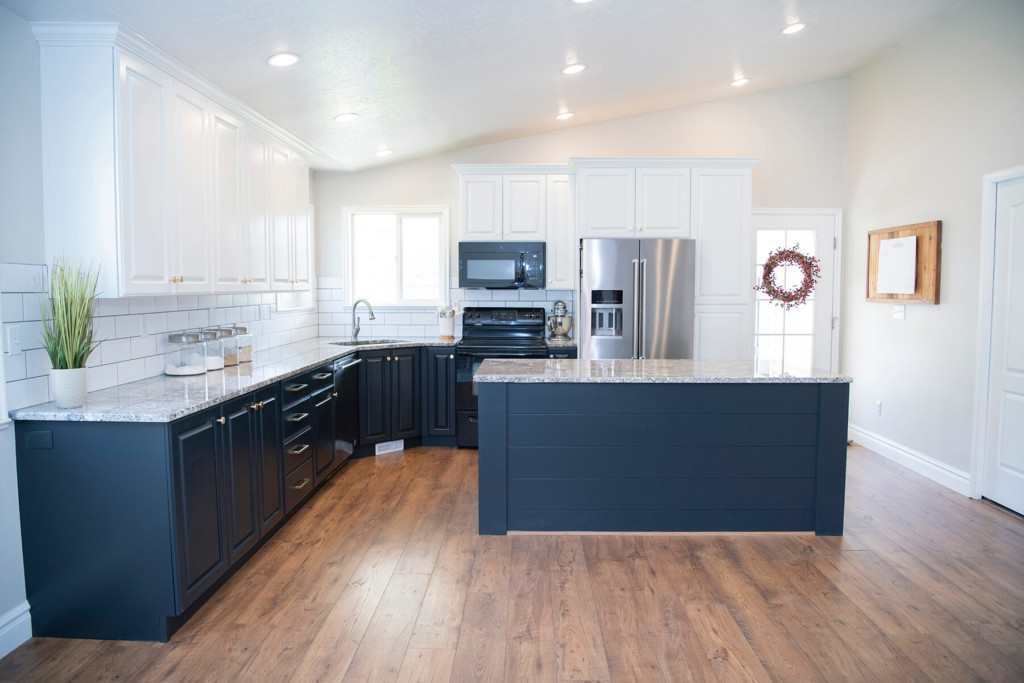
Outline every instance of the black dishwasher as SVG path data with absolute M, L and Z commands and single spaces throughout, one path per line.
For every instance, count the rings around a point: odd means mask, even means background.
M 357 365 L 363 361 L 356 358 L 356 353 L 337 360 L 334 366 L 335 422 L 334 446 L 335 460 L 338 466 L 352 456 L 358 438 L 358 378 Z

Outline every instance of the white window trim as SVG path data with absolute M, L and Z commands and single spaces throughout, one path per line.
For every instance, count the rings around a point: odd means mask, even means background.
M 441 299 L 446 302 L 449 296 L 450 268 L 450 254 L 449 207 L 445 205 L 415 205 L 409 206 L 390 205 L 386 206 L 342 206 L 343 226 L 343 255 L 345 271 L 345 305 L 351 307 L 354 300 L 353 296 L 354 292 L 351 263 L 351 222 L 353 214 L 441 214 L 439 255 L 442 279 L 441 284 Z M 436 307 L 432 305 L 415 306 L 407 304 L 377 305 L 371 302 L 375 309 L 394 312 L 405 310 L 412 312 L 433 311 Z

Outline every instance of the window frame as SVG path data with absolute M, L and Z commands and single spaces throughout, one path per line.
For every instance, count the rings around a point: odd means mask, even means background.
M 419 304 L 406 302 L 383 304 L 371 303 L 377 308 L 390 310 L 405 309 L 416 311 L 433 310 L 449 298 L 450 267 L 450 254 L 449 205 L 385 205 L 383 206 L 342 206 L 343 230 L 343 254 L 345 273 L 345 305 L 352 306 L 354 298 L 353 270 L 352 266 L 353 250 L 352 242 L 353 238 L 352 221 L 354 216 L 359 214 L 440 215 L 439 255 L 440 259 L 439 294 L 439 302 L 429 304 Z M 399 249 L 402 244 L 399 238 Z

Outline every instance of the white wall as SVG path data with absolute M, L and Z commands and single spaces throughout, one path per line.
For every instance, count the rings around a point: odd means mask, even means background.
M 0 261 L 23 263 L 43 262 L 39 71 L 38 47 L 27 22 L 0 6 L 0 94 L 0 172 Z M 31 636 L 24 581 L 13 428 L 0 419 L 0 658 Z M 0 372 L 0 391 L 4 391 L 3 372 Z
M 856 379 L 851 389 L 851 424 L 890 441 L 894 457 L 913 460 L 916 453 L 937 461 L 965 486 L 969 467 L 979 286 L 979 247 L 982 175 L 1024 163 L 1024 4 L 1018 0 L 984 0 L 965 4 L 963 9 L 922 34 L 875 59 L 851 77 L 845 235 L 842 370 Z M 892 319 L 892 305 L 865 302 L 867 231 L 936 219 L 943 220 L 940 305 L 907 305 L 906 321 Z M 883 401 L 882 416 L 875 415 L 876 400 Z
M 342 276 L 342 205 L 449 204 L 453 242 L 459 226 L 458 181 L 451 163 L 567 163 L 570 157 L 599 156 L 697 157 L 761 157 L 753 177 L 753 206 L 831 208 L 842 207 L 844 196 L 844 167 L 847 107 L 847 80 L 836 79 L 641 115 L 453 152 L 355 173 L 315 173 L 318 258 L 318 275 Z

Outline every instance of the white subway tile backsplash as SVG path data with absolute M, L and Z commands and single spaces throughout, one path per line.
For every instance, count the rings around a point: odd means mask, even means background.
M 2 354 L 5 365 L 5 375 L 7 382 L 21 380 L 27 378 L 26 369 L 26 353 L 21 353 L 13 355 L 4 353 Z
M 115 337 L 122 338 L 138 336 L 141 334 L 142 315 L 129 315 L 127 316 L 117 316 L 115 319 Z
M 49 401 L 49 375 L 16 381 L 8 381 L 6 385 L 9 411 L 45 403 Z
M 129 300 L 125 298 L 119 299 L 113 299 L 102 298 L 94 300 L 94 316 L 105 316 L 128 315 L 130 312 L 130 304 Z
M 147 314 L 143 316 L 142 329 L 143 334 L 154 335 L 164 333 L 168 331 L 168 313 L 154 313 L 152 314 Z
M 29 322 L 15 323 L 20 329 L 22 348 L 25 351 L 42 348 L 42 323 L 38 321 Z
M 93 321 L 93 327 L 94 341 L 103 341 L 116 338 L 116 317 L 96 317 Z
M 24 352 L 26 368 L 26 377 L 35 377 L 47 375 L 52 366 L 49 356 L 44 349 L 35 349 Z
M 198 300 L 198 308 L 214 308 L 217 304 L 217 295 L 211 295 L 199 295 Z
M 144 336 L 140 337 L 135 337 L 130 340 L 131 347 L 131 358 L 136 359 L 154 355 L 157 353 L 157 339 L 153 336 Z
M 127 360 L 131 360 L 131 345 L 129 339 L 112 339 L 102 343 L 99 350 L 101 354 L 102 364 L 118 363 Z
M 324 336 L 335 337 L 348 335 L 348 330 L 342 325 L 327 324 L 319 326 L 319 335 Z
M 176 305 L 177 310 L 189 310 L 198 308 L 198 296 L 194 295 L 178 295 Z
M 153 355 L 147 357 L 144 359 L 145 367 L 145 374 L 147 378 L 157 376 L 163 374 L 166 361 L 165 355 Z
M 225 295 L 217 295 L 217 307 L 223 308 L 225 307 L 229 307 L 233 305 L 233 299 L 232 295 Z
M 201 327 L 205 327 L 210 325 L 210 311 L 207 309 L 198 309 L 188 311 L 188 326 L 192 328 Z
M 112 387 L 118 384 L 117 364 L 104 364 L 87 369 L 87 385 L 89 391 L 95 391 Z
M 32 293 L 45 290 L 46 267 L 41 265 L 33 265 L 4 263 L 0 265 L 0 291 L 8 293 Z
M 175 311 L 167 314 L 168 331 L 173 332 L 184 330 L 189 328 L 189 316 L 188 311 Z
M 41 303 L 42 299 L 40 294 L 36 293 L 26 293 L 21 295 L 22 301 L 22 320 L 27 321 L 32 321 L 41 320 L 42 311 L 41 310 Z
M 318 306 L 320 313 L 339 313 L 345 310 L 345 307 L 341 301 L 329 300 L 321 300 Z
M 383 314 L 383 323 L 391 325 L 402 325 L 411 323 L 411 318 L 409 313 L 397 313 L 399 312 L 392 313 L 391 312 Z M 378 316 L 378 320 L 382 317 Z
M 248 304 L 248 299 L 247 295 L 243 294 L 236 294 L 232 296 L 232 305 L 237 307 L 238 306 L 244 306 Z
M 156 312 L 168 312 L 181 309 L 177 302 L 178 302 L 178 298 L 174 296 L 162 296 L 160 297 L 154 297 L 154 303 L 153 310 Z
M 117 366 L 117 380 L 118 384 L 124 384 L 145 379 L 145 362 L 142 358 L 118 363 Z
M 345 285 L 345 278 L 343 277 L 324 276 L 317 279 L 319 288 L 324 289 L 344 289 Z
M 23 302 L 24 298 L 23 295 L 19 293 L 3 293 L 0 297 L 0 311 L 2 314 L 4 322 L 21 322 L 24 318 Z
M 129 311 L 133 314 L 140 314 L 157 312 L 156 305 L 154 297 L 134 297 L 129 299 Z

